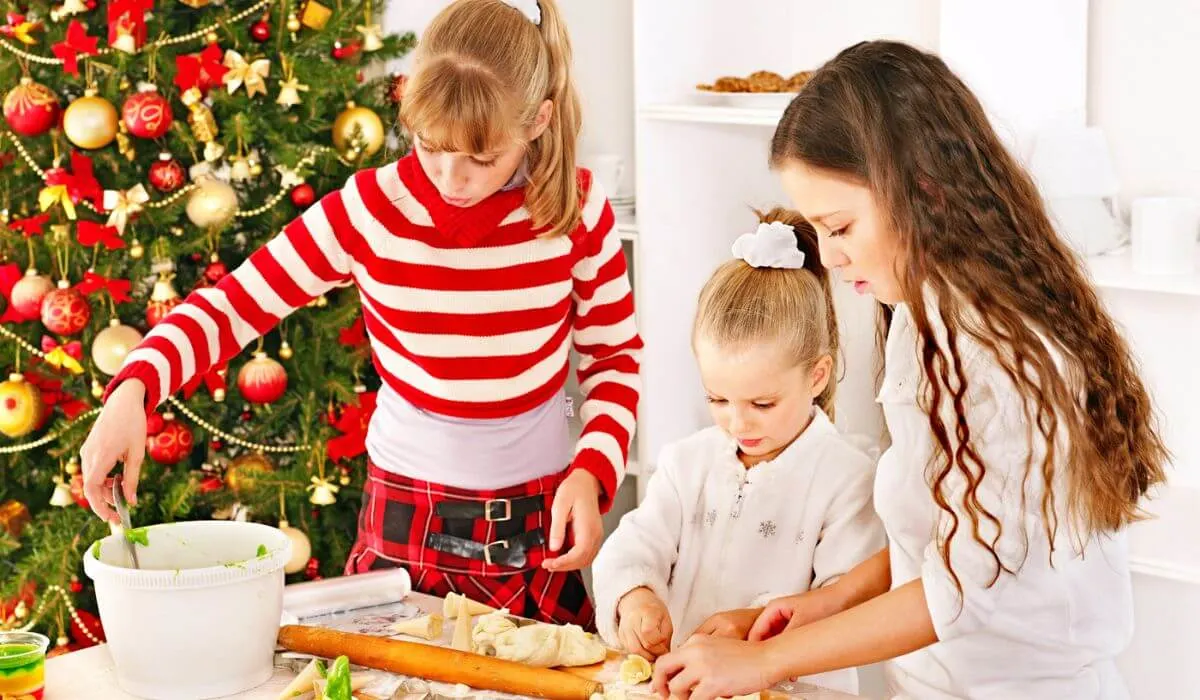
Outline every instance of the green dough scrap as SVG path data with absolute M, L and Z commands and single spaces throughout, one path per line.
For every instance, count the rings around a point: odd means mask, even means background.
M 149 546 L 147 528 L 143 527 L 141 528 L 132 528 L 124 533 L 126 539 L 130 542 L 136 545 Z
M 322 700 L 352 700 L 352 694 L 349 661 L 347 656 L 339 656 L 328 670 L 327 683 Z
M 265 545 L 260 544 L 257 549 L 256 554 L 257 558 L 263 558 L 268 556 L 268 551 Z
M 101 540 L 96 540 L 93 545 L 91 553 L 93 557 L 99 561 L 101 553 Z

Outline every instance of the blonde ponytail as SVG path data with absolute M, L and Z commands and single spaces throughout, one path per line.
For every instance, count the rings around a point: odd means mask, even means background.
M 541 24 L 535 24 L 519 10 L 498 0 L 456 0 L 434 18 L 415 51 L 415 69 L 406 86 L 400 113 L 401 122 L 424 142 L 441 150 L 476 153 L 507 148 L 513 140 L 526 141 L 526 132 L 535 125 L 541 104 L 549 99 L 554 107 L 546 130 L 527 144 L 529 176 L 524 202 L 535 228 L 544 229 L 544 237 L 570 234 L 582 220 L 582 195 L 576 170 L 576 144 L 582 124 L 580 102 L 571 76 L 572 48 L 556 0 L 539 0 Z
M 832 360 L 832 372 L 824 389 L 814 402 L 832 419 L 835 415 L 835 399 L 841 364 L 838 327 L 829 273 L 820 263 L 817 235 L 811 225 L 798 213 L 784 208 L 776 208 L 764 213 L 755 211 L 761 223 L 781 222 L 793 227 L 798 248 L 806 255 L 803 269 L 756 268 L 739 259 L 731 260 L 720 267 L 702 290 L 693 329 L 693 342 L 702 337 L 728 348 L 740 348 L 752 344 L 776 342 L 800 365 L 810 367 L 827 354 Z

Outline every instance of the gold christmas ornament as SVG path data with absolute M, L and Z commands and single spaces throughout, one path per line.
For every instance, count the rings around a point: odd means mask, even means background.
M 299 16 L 299 20 L 302 25 L 311 29 L 318 30 L 322 30 L 325 26 L 332 14 L 331 10 L 315 0 L 306 0 L 300 5 Z
M 54 490 L 48 504 L 57 507 L 66 507 L 72 505 L 74 501 L 71 495 L 69 485 L 58 475 L 53 476 Z
M 357 106 L 354 102 L 348 102 L 345 110 L 336 117 L 332 130 L 332 137 L 335 148 L 344 154 L 353 149 L 357 149 L 367 156 L 371 156 L 383 147 L 385 139 L 385 130 L 381 118 L 369 108 Z
M 249 452 L 243 454 L 231 461 L 226 469 L 225 478 L 226 485 L 237 495 L 241 495 L 244 490 L 252 490 L 255 485 L 256 474 L 260 474 L 275 471 L 275 466 L 264 454 L 257 452 Z
M 91 352 L 93 361 L 97 368 L 106 375 L 113 376 L 119 371 L 126 356 L 142 339 L 142 334 L 132 327 L 121 324 L 119 319 L 115 318 L 110 321 L 109 326 L 98 333 L 92 343 Z
M 70 475 L 74 475 L 80 472 L 80 466 L 77 457 L 71 457 L 67 463 L 65 469 L 66 473 Z
M 194 137 L 201 142 L 207 144 L 214 142 L 218 134 L 218 127 L 212 111 L 203 102 L 203 96 L 198 88 L 192 87 L 183 93 L 180 100 L 189 108 L 188 122 Z
M 279 529 L 290 539 L 292 546 L 291 556 L 284 568 L 286 574 L 294 574 L 303 570 L 311 556 L 311 544 L 306 534 L 297 528 L 291 527 L 287 520 L 280 520 Z
M 134 259 L 141 259 L 144 254 L 144 248 L 140 242 L 135 239 L 131 243 L 129 250 L 130 257 Z
M 251 97 L 258 93 L 267 94 L 266 80 L 270 71 L 270 59 L 262 58 L 248 62 L 236 51 L 228 49 L 224 55 L 223 64 L 227 69 L 222 79 L 227 88 L 229 94 L 233 94 L 241 85 L 245 84 L 247 95 Z
M 364 52 L 372 52 L 377 51 L 383 47 L 383 42 L 381 37 L 382 29 L 380 25 L 372 23 L 373 24 L 357 25 L 356 30 L 363 36 L 361 47 Z
M 286 340 L 283 340 L 279 349 L 279 355 L 281 359 L 287 360 L 293 358 L 293 350 L 287 342 Z
M 286 23 L 286 28 L 293 33 L 298 32 L 302 26 L 298 17 L 293 13 L 288 16 Z
M 211 2 L 211 0 L 180 0 L 181 3 L 194 9 L 199 9 L 208 6 Z
M 93 378 L 91 388 L 91 393 L 94 398 L 98 399 L 102 399 L 105 389 L 105 387 L 97 380 Z
M 341 489 L 337 484 L 332 483 L 328 478 L 321 478 L 312 476 L 310 485 L 305 488 L 312 492 L 309 500 L 312 504 L 322 506 L 331 505 L 337 502 L 335 494 Z
M 101 148 L 111 143 L 118 133 L 118 114 L 114 105 L 98 95 L 94 88 L 88 88 L 84 96 L 74 101 L 68 106 L 63 115 L 63 129 L 68 139 L 77 147 L 90 150 Z
M 29 433 L 35 429 L 41 417 L 42 405 L 40 390 L 28 381 L 19 373 L 12 373 L 7 381 L 0 383 L 0 432 L 11 438 L 19 438 Z
M 205 42 L 208 44 L 212 44 L 216 43 L 219 39 L 218 34 L 214 31 L 208 31 L 205 35 Z
M 238 209 L 237 195 L 230 185 L 218 179 L 207 177 L 197 182 L 196 187 L 190 194 L 186 207 L 186 214 L 193 224 L 201 228 L 215 228 L 225 225 L 233 219 Z

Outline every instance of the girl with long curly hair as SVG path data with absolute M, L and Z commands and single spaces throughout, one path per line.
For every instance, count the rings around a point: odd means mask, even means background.
M 771 142 L 771 162 L 796 208 L 818 231 L 822 263 L 892 310 L 880 396 L 892 444 L 878 463 L 874 501 L 887 533 L 888 547 L 829 586 L 770 603 L 744 641 L 702 637 L 658 661 L 654 683 L 660 692 L 703 700 L 761 689 L 786 678 L 885 661 L 891 693 L 904 698 L 1128 698 L 1114 661 L 1131 639 L 1133 615 L 1125 530 L 1140 515 L 1139 500 L 1163 479 L 1168 457 L 1131 352 L 1075 258 L 1051 224 L 1035 184 L 1000 142 L 978 100 L 939 58 L 904 44 L 879 41 L 851 46 L 819 69 L 787 109 Z

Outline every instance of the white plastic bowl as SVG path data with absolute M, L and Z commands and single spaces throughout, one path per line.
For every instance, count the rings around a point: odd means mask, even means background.
M 260 685 L 272 676 L 274 651 L 281 614 L 285 564 L 291 555 L 291 542 L 281 530 L 266 525 L 233 521 L 189 521 L 146 527 L 148 545 L 138 545 L 139 569 L 131 569 L 120 535 L 108 536 L 89 548 L 84 558 L 85 573 L 94 581 L 97 603 L 121 689 L 147 700 L 197 700 L 237 694 Z

